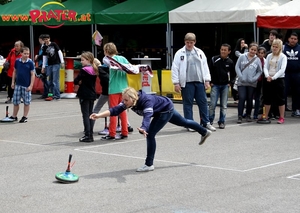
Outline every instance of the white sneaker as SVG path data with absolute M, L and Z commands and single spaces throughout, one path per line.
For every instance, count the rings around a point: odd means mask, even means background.
M 209 122 L 206 126 L 207 129 L 212 131 L 216 131 L 216 129 L 217 128 L 213 127 Z
M 187 131 L 192 132 L 196 132 L 196 130 L 189 128 L 187 128 Z
M 109 133 L 109 129 L 108 128 L 104 128 L 102 131 L 98 132 L 98 135 L 108 135 Z
M 300 117 L 300 110 L 296 109 L 298 110 L 296 110 L 294 115 L 297 117 Z
M 117 132 L 121 132 L 121 126 L 117 126 L 116 131 Z
M 199 145 L 202 145 L 205 141 L 205 140 L 213 133 L 209 130 L 208 129 L 206 135 L 202 136 L 201 137 L 201 141 L 200 139 Z
M 154 169 L 154 165 L 149 166 L 145 165 L 143 165 L 143 166 L 137 169 L 136 172 L 144 172 L 153 171 Z

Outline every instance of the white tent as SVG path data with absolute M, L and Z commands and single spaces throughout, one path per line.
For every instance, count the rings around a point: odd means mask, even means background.
M 191 2 L 184 5 L 173 10 L 169 11 L 169 23 L 234 23 L 249 23 L 256 22 L 256 17 L 258 14 L 262 14 L 266 12 L 290 1 L 291 0 L 195 0 Z
M 213 23 L 253 23 L 254 41 L 258 41 L 258 30 L 256 27 L 256 18 L 258 14 L 262 14 L 273 9 L 290 1 L 291 0 L 195 0 L 191 2 L 170 11 L 169 12 L 169 23 L 171 24 L 184 23 L 182 24 Z M 173 46 L 173 35 L 171 31 L 170 36 L 170 47 Z M 171 51 L 171 58 L 173 58 L 173 48 Z

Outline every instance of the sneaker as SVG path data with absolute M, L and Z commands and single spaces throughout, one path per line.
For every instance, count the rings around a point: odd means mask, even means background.
M 187 131 L 192 132 L 196 132 L 194 129 L 188 128 L 187 127 Z
M 121 126 L 117 126 L 116 131 L 117 132 L 121 132 Z
M 207 129 L 212 131 L 216 131 L 216 129 L 217 128 L 213 127 L 209 122 L 206 126 Z
M 294 117 L 295 117 L 295 115 L 296 111 L 292 111 L 291 116 Z
M 149 166 L 145 165 L 143 165 L 143 166 L 137 169 L 136 172 L 144 172 L 153 171 L 154 169 L 154 165 Z
M 115 140 L 115 137 L 109 136 L 111 135 L 107 135 L 100 138 L 103 140 Z
M 270 113 L 268 117 L 270 120 L 275 120 L 275 116 L 274 115 Z
M 294 113 L 295 118 L 296 117 L 300 117 L 300 110 L 297 109 Z
M 116 135 L 115 140 L 126 139 L 129 137 L 121 134 L 118 135 Z
M 108 135 L 109 133 L 109 129 L 108 128 L 104 128 L 103 130 L 98 132 L 98 135 Z
M 95 139 L 91 136 L 84 136 L 80 138 L 79 141 L 80 142 L 93 142 L 94 140 Z
M 279 118 L 277 122 L 279 124 L 283 124 L 284 122 L 284 118 Z
M 207 130 L 207 133 L 203 136 L 201 136 L 201 141 L 200 139 L 199 145 L 202 145 L 205 141 L 212 133 L 210 130 Z
M 16 117 L 10 116 L 9 118 L 15 121 L 18 121 L 18 118 Z
M 12 99 L 11 98 L 7 98 L 7 102 L 6 100 L 5 103 L 8 104 L 12 103 Z
M 134 130 L 129 124 L 128 127 L 128 132 L 133 132 Z
M 49 97 L 45 98 L 45 101 L 52 101 L 53 99 L 53 97 Z
M 239 124 L 243 123 L 242 122 L 242 116 L 239 116 L 237 122 Z
M 247 123 L 248 122 L 252 122 L 251 116 L 248 115 L 246 118 Z
M 221 129 L 225 129 L 225 124 L 223 123 L 219 123 L 219 128 Z
M 20 123 L 26 123 L 27 121 L 27 117 L 25 117 L 23 116 L 19 122 Z

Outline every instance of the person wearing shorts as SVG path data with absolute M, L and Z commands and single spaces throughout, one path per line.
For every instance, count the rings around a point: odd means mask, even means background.
M 31 100 L 31 92 L 33 87 L 35 76 L 35 72 L 34 63 L 29 57 L 30 51 L 28 47 L 23 47 L 21 50 L 22 57 L 21 58 L 16 60 L 12 77 L 12 82 L 11 86 L 14 90 L 13 99 L 13 103 L 14 107 L 13 110 L 13 114 L 10 118 L 16 121 L 18 120 L 17 115 L 19 110 L 19 106 L 22 98 L 24 102 L 24 109 L 23 116 L 19 122 L 22 123 L 26 123 L 27 121 L 27 114 L 28 116 Z
M 266 59 L 266 63 L 264 67 L 264 73 L 265 77 L 263 83 L 263 94 L 264 100 L 265 114 L 268 115 L 271 107 L 271 104 L 274 103 L 278 106 L 280 116 L 277 122 L 279 124 L 283 124 L 285 120 L 284 121 L 285 103 L 285 72 L 287 65 L 287 57 L 282 51 L 283 45 L 281 39 L 275 39 L 272 44 L 272 52 L 268 55 Z

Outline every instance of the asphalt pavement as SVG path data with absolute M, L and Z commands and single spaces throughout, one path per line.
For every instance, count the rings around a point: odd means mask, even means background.
M 276 120 L 269 124 L 258 124 L 253 122 L 237 124 L 237 106 L 231 99 L 227 112 L 226 129 L 219 129 L 211 135 L 203 145 L 199 146 L 200 134 L 187 131 L 183 128 L 168 124 L 157 136 L 157 147 L 154 165 L 156 170 L 145 173 L 137 173 L 136 169 L 144 164 L 146 152 L 146 140 L 137 131 L 142 119 L 132 111 L 128 112 L 129 120 L 135 131 L 126 140 L 103 141 L 97 133 L 104 128 L 104 119 L 97 120 L 95 126 L 94 143 L 82 143 L 77 140 L 83 135 L 83 124 L 78 99 L 63 99 L 59 101 L 47 101 L 36 99 L 41 95 L 33 95 L 27 123 L 0 123 L 0 181 L 0 210 L 5 213 L 76 212 L 127 213 L 226 213 L 299 212 L 300 182 L 300 148 L 299 129 L 300 118 L 291 117 L 291 113 L 287 111 L 285 124 L 277 124 Z M 79 176 L 79 182 L 68 184 L 58 183 L 54 174 L 66 171 L 69 154 L 73 154 L 71 172 Z M 5 118 L 5 107 L 9 105 L 9 113 L 12 114 L 13 104 L 4 104 L 6 92 L 0 92 L 0 115 Z M 194 119 L 199 121 L 198 107 L 194 106 Z M 175 102 L 175 108 L 182 114 L 182 105 Z M 23 106 L 21 103 L 18 118 L 22 118 Z M 219 112 L 217 107 L 216 118 L 218 118 Z

